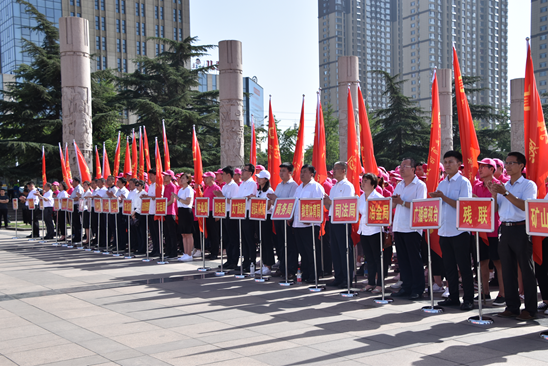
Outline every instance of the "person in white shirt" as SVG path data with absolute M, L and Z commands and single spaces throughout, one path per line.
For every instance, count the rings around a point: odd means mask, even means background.
M 108 241 L 110 245 L 115 239 L 115 235 L 116 235 L 115 231 L 116 227 L 115 224 L 116 218 L 116 214 L 109 213 L 107 214 L 108 226 Z M 107 197 L 113 199 L 111 198 L 116 198 L 116 194 L 118 190 L 118 188 L 115 183 L 116 179 L 113 175 L 108 176 L 106 181 L 107 191 Z
M 351 226 L 344 224 L 330 224 L 330 238 L 332 259 L 334 271 L 334 280 L 326 284 L 329 286 L 347 288 L 348 277 L 348 273 L 352 273 L 354 268 L 353 243 L 351 236 Z M 324 205 L 329 211 L 329 221 L 333 213 L 332 199 L 339 197 L 351 197 L 355 196 L 355 187 L 350 183 L 346 177 L 347 171 L 347 163 L 338 161 L 333 165 L 333 174 L 337 182 L 332 188 L 329 195 L 325 194 L 324 199 Z M 347 272 L 347 259 L 346 257 L 347 241 L 348 239 L 349 265 L 349 272 Z
M 118 234 L 117 238 L 118 250 L 125 250 L 127 243 L 127 223 L 128 217 L 123 214 L 123 200 L 128 199 L 129 193 L 128 189 L 126 188 L 127 180 L 120 174 L 117 179 L 116 184 L 118 189 L 115 194 L 116 198 L 118 199 L 119 205 L 119 211 L 117 215 L 117 226 Z
M 74 205 L 73 211 L 71 215 L 71 224 L 72 240 L 75 244 L 81 242 L 82 234 L 82 226 L 81 219 L 79 211 L 79 199 L 84 192 L 83 188 L 80 181 L 80 178 L 76 177 L 73 177 L 72 184 L 75 187 L 68 198 L 73 199 Z
M 139 194 L 138 190 L 136 187 L 138 180 L 135 178 L 130 178 L 128 181 L 128 189 L 129 193 L 128 194 L 127 199 L 132 201 L 132 215 L 127 218 L 130 222 L 130 226 L 131 234 L 130 238 L 131 240 L 131 249 L 135 251 L 138 247 L 138 241 L 137 243 L 138 237 L 137 233 L 138 221 L 134 215 L 135 209 L 135 205 L 137 202 Z M 131 255 L 131 253 L 128 254 Z
M 230 218 L 230 207 L 231 199 L 235 197 L 238 192 L 239 186 L 235 182 L 233 178 L 234 176 L 234 168 L 231 166 L 227 166 L 222 169 L 222 177 L 224 184 L 220 191 L 214 191 L 215 197 L 223 197 L 227 199 L 226 209 L 227 213 L 227 218 L 223 220 L 223 227 L 224 231 L 223 240 L 223 245 L 226 250 L 227 261 L 223 264 L 223 269 L 235 269 L 238 263 L 239 259 L 239 220 Z
M 392 296 L 408 297 L 412 300 L 416 300 L 421 299 L 425 288 L 425 283 L 422 258 L 421 253 L 421 230 L 415 230 L 410 228 L 410 205 L 412 200 L 417 199 L 423 199 L 427 198 L 426 185 L 415 174 L 415 161 L 411 158 L 404 158 L 401 163 L 400 168 L 400 175 L 403 180 L 396 185 L 392 199 L 392 206 L 396 208 L 393 223 L 393 231 L 395 239 L 398 261 L 400 272 L 400 278 L 403 283 L 401 289 L 397 292 L 392 294 Z
M 269 170 L 261 170 L 256 176 L 259 187 L 257 192 L 256 197 L 267 199 L 267 219 L 259 222 L 261 226 L 262 248 L 262 257 L 263 267 L 256 270 L 255 274 L 260 274 L 267 275 L 271 275 L 271 266 L 275 263 L 274 254 L 274 238 L 273 227 L 271 218 L 274 201 L 270 200 L 268 196 L 274 194 L 274 190 L 270 187 L 270 180 L 271 176 Z
M 59 241 L 63 241 L 65 240 L 66 230 L 66 211 L 59 211 L 58 214 L 58 221 L 57 219 L 58 225 L 57 229 L 58 233 L 57 234 L 62 236 L 59 239 Z M 59 186 L 59 192 L 56 199 L 57 199 L 60 203 L 62 199 L 69 198 L 68 194 L 66 190 L 67 186 L 66 182 L 62 181 Z M 59 207 L 61 207 L 61 204 L 59 204 Z
M 443 306 L 460 305 L 461 310 L 468 311 L 473 309 L 474 293 L 473 273 L 471 269 L 470 244 L 470 233 L 457 230 L 457 220 L 456 203 L 459 197 L 472 198 L 472 187 L 470 181 L 458 172 L 462 161 L 462 154 L 456 151 L 447 151 L 444 155 L 443 160 L 444 168 L 447 175 L 439 185 L 437 191 L 429 193 L 432 198 L 442 198 L 441 221 L 441 226 L 438 232 L 440 238 L 439 242 L 442 252 L 442 258 L 449 288 L 449 297 L 437 304 Z M 459 293 L 459 269 L 462 280 L 462 286 L 464 291 L 462 304 L 460 304 Z
M 54 203 L 52 187 L 51 183 L 47 183 L 43 188 L 44 191 L 42 196 L 39 192 L 34 193 L 36 196 L 43 199 L 43 204 L 44 208 L 43 212 L 45 225 L 46 225 L 46 236 L 43 238 L 47 240 L 55 238 L 54 237 L 53 210 L 53 203 Z
M 246 207 L 246 219 L 241 221 L 242 229 L 243 263 L 242 262 L 243 271 L 249 272 L 250 265 L 256 261 L 256 251 L 255 234 L 258 229 L 257 222 L 249 219 L 250 200 L 247 200 Z M 234 198 L 248 198 L 255 197 L 257 193 L 257 183 L 252 178 L 255 172 L 255 166 L 252 164 L 246 164 L 242 170 L 242 176 L 243 180 Z
M 94 231 L 98 233 L 97 239 L 101 239 L 95 244 L 99 243 L 104 249 L 108 247 L 107 239 L 106 226 L 106 215 L 108 214 L 102 213 L 97 213 L 97 227 Z M 97 185 L 97 189 L 95 190 L 94 195 L 97 198 L 108 198 L 107 193 L 108 191 L 106 185 L 105 187 L 106 182 L 104 178 L 100 178 L 96 180 Z M 100 232 L 97 231 L 99 227 L 99 221 L 100 223 Z M 93 219 L 92 222 L 93 225 Z
M 319 278 L 319 272 L 321 271 L 320 254 L 320 245 L 319 234 L 320 224 L 314 224 L 302 223 L 299 219 L 299 203 L 297 199 L 293 222 L 292 223 L 293 229 L 299 252 L 301 256 L 301 266 L 303 281 L 310 283 L 315 283 L 316 274 Z M 295 198 L 323 198 L 325 194 L 324 188 L 317 182 L 313 179 L 316 173 L 315 169 L 312 165 L 306 164 L 301 168 L 300 177 L 302 182 L 295 191 Z M 317 239 L 315 240 L 316 260 L 316 265 L 317 273 L 314 272 L 313 239 L 313 235 Z
M 501 317 L 514 317 L 521 321 L 535 319 L 537 308 L 537 289 L 533 261 L 533 248 L 526 231 L 525 221 L 526 217 L 525 206 L 525 200 L 537 198 L 537 186 L 533 181 L 523 178 L 522 173 L 526 163 L 526 157 L 521 152 L 511 152 L 506 156 L 505 166 L 510 179 L 504 185 L 491 182 L 488 186 L 495 200 L 495 208 L 498 212 L 501 222 L 500 231 L 499 252 L 502 268 L 506 302 L 506 308 L 504 312 L 497 314 Z M 520 312 L 521 302 L 518 289 L 518 264 L 522 275 L 525 309 Z M 548 158 L 538 156 L 542 159 Z
M 365 291 L 377 294 L 382 292 L 381 263 L 380 243 L 382 228 L 378 226 L 367 226 L 366 223 L 368 214 L 366 200 L 384 198 L 376 189 L 378 182 L 378 177 L 371 173 L 367 173 L 362 177 L 361 188 L 364 193 L 360 196 L 358 206 L 361 216 L 358 234 L 360 234 L 360 242 L 367 262 L 368 276 L 368 283 L 365 288 Z M 384 268 L 386 274 L 389 268 Z
M 85 231 L 86 239 L 83 243 L 85 244 L 89 243 L 90 233 L 90 221 L 91 207 L 89 199 L 92 195 L 93 191 L 91 188 L 91 183 L 88 181 L 83 182 L 84 193 L 81 198 L 81 202 L 80 205 L 83 205 L 84 209 L 83 220 L 83 227 Z
M 145 185 L 144 181 L 140 180 L 135 180 L 135 193 L 132 197 L 132 217 L 134 220 L 134 226 L 131 228 L 134 229 L 136 238 L 134 246 L 132 242 L 132 247 L 134 248 L 135 254 L 145 254 L 146 252 L 147 233 L 146 232 L 146 216 L 141 214 L 142 199 L 147 193 L 144 189 Z
M 32 217 L 32 226 L 33 234 L 29 235 L 28 238 L 35 237 L 39 237 L 39 213 L 40 211 L 38 205 L 39 201 L 35 194 L 37 190 L 33 181 L 28 181 L 27 186 L 29 192 L 26 197 L 23 195 L 19 197 L 20 201 L 25 203 L 28 210 L 30 200 L 34 200 L 34 207 L 35 205 L 34 213 L 30 212 L 29 217 Z
M 172 193 L 177 201 L 178 224 L 179 230 L 182 235 L 184 254 L 178 259 L 182 261 L 193 261 L 192 252 L 194 245 L 194 240 L 193 236 L 194 228 L 194 216 L 192 210 L 194 199 L 194 190 L 190 187 L 191 175 L 187 173 L 182 173 L 178 180 L 180 188 L 176 194 Z
M 148 193 L 146 197 L 151 199 L 149 212 L 148 219 L 148 224 L 150 235 L 153 245 L 153 250 L 149 255 L 154 257 L 160 255 L 159 242 L 160 244 L 159 235 L 159 221 L 154 218 L 156 211 L 155 212 L 156 186 L 156 169 L 150 169 L 148 173 L 151 183 L 148 189 Z

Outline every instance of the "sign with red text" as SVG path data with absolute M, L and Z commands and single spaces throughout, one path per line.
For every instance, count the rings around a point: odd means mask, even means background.
M 267 214 L 267 199 L 265 198 L 251 198 L 250 201 L 250 207 L 249 218 L 253 220 L 266 220 Z
M 410 218 L 410 227 L 413 229 L 439 229 L 441 226 L 441 216 L 442 198 L 430 198 L 428 199 L 421 199 L 413 200 L 410 204 L 410 209 L 411 213 Z
M 54 211 L 60 211 L 60 199 L 54 199 L 53 207 Z
M 483 232 L 493 232 L 495 227 L 495 217 L 494 198 L 466 198 L 462 197 L 457 200 L 457 229 L 462 231 Z
M 131 215 L 132 213 L 132 200 L 130 199 L 124 199 L 122 202 L 122 211 L 123 215 Z
M 73 212 L 74 208 L 74 200 L 72 199 L 67 199 L 67 211 L 69 212 Z
M 332 199 L 332 209 L 331 223 L 336 224 L 350 224 L 359 222 L 358 202 L 358 197 L 339 197 Z
M 196 197 L 195 200 L 195 216 L 198 217 L 203 218 L 207 218 L 209 215 L 209 197 Z
M 29 205 L 28 203 L 29 210 L 34 210 L 35 208 L 35 204 L 34 199 L 32 199 L 28 200 Z
M 102 198 L 102 202 L 103 212 L 106 213 L 110 213 L 110 199 L 108 198 Z
M 102 211 L 102 202 L 101 198 L 95 198 L 93 199 L 94 205 L 94 209 L 95 213 L 101 213 Z
M 119 212 L 119 208 L 118 199 L 116 198 L 111 198 L 109 203 L 109 207 L 110 207 L 109 211 L 111 214 L 115 214 Z
M 67 211 L 68 209 L 68 198 L 62 198 L 61 201 L 61 211 Z
M 392 221 L 392 208 L 391 210 L 392 201 L 391 197 L 384 198 L 375 198 L 366 200 L 366 226 L 390 226 Z
M 296 205 L 295 205 L 296 198 L 277 198 L 274 205 L 273 213 L 271 217 L 272 220 L 291 220 L 293 216 Z
M 45 199 L 41 198 L 39 200 L 39 208 L 40 210 L 44 210 L 44 200 Z
M 150 211 L 151 199 L 149 198 L 143 198 L 141 204 L 141 214 L 144 215 L 149 215 Z
M 83 212 L 84 210 L 84 200 L 80 200 L 79 202 L 80 202 L 78 206 L 78 210 L 79 212 Z
M 226 198 L 215 197 L 214 199 L 213 197 L 213 217 L 216 218 L 225 218 L 227 217 L 226 210 Z
M 231 198 L 231 203 L 230 218 L 235 219 L 245 219 L 246 217 L 246 199 L 244 198 L 233 198 L 232 200 Z
M 318 223 L 318 224 L 323 222 L 323 199 L 315 198 L 299 198 L 299 221 L 303 223 Z
M 167 214 L 167 198 L 156 198 L 155 201 L 155 211 L 156 211 L 155 215 L 160 216 L 166 216 Z
M 533 199 L 525 201 L 526 223 L 526 231 L 528 235 L 537 236 L 548 236 L 548 200 Z
M 18 200 L 19 199 L 15 198 L 13 199 L 12 200 L 12 206 L 13 210 L 18 210 Z

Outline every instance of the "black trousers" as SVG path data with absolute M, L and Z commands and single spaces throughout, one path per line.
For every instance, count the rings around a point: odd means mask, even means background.
M 538 284 L 540 290 L 541 296 L 544 301 L 548 300 L 548 238 L 544 238 L 542 244 L 542 249 L 543 255 L 546 259 L 542 261 L 542 265 L 538 265 L 535 261 L 535 274 Z
M 74 209 L 71 215 L 71 228 L 73 240 L 73 242 L 80 242 L 82 237 L 81 233 L 82 227 L 81 219 L 79 209 L 79 204 L 74 204 Z
M 178 242 L 177 233 L 177 225 L 175 221 L 174 215 L 166 215 L 164 223 L 165 253 L 166 256 L 172 258 L 177 257 L 177 246 Z
M 368 285 L 373 286 L 381 286 L 382 283 L 381 278 L 381 273 L 380 242 L 380 238 L 381 233 L 370 235 L 360 235 L 360 240 L 365 257 L 367 262 L 368 276 Z M 386 274 L 389 268 L 385 268 L 385 272 Z
M 280 271 L 285 274 L 285 238 L 287 235 L 287 258 L 288 274 L 296 274 L 298 267 L 298 250 L 295 241 L 294 233 L 292 227 L 287 225 L 287 221 L 283 220 L 278 221 L 274 221 L 276 230 L 276 253 L 280 262 Z
M 57 213 L 58 217 L 57 224 L 57 235 L 60 236 L 65 236 L 66 234 L 66 211 L 58 211 Z
M 537 291 L 532 254 L 532 245 L 526 233 L 526 226 L 506 226 L 502 225 L 499 246 L 499 254 L 501 261 L 506 302 L 506 309 L 515 313 L 519 313 L 521 302 L 518 290 L 518 263 L 522 273 L 523 287 L 525 300 L 524 301 L 525 309 L 533 316 L 537 310 Z
M 99 239 L 98 230 L 98 215 L 95 211 L 93 207 L 91 213 L 91 230 L 92 232 L 90 236 L 95 238 L 93 242 L 95 245 L 97 242 L 98 237 Z
M 116 214 L 109 214 L 107 215 L 108 223 L 108 230 L 107 239 L 110 245 L 111 240 L 114 240 L 116 235 Z
M 332 252 L 330 236 L 331 229 L 332 223 L 328 220 L 327 220 L 324 227 L 325 229 L 325 234 L 320 237 L 320 246 L 321 250 L 316 254 L 319 255 L 320 261 L 323 265 L 324 274 L 331 275 L 333 267 Z M 321 271 L 321 265 L 318 270 Z
M 88 211 L 84 211 L 83 218 L 83 228 L 85 229 L 89 229 L 90 227 L 90 212 Z M 88 239 L 89 241 L 89 238 Z
M 219 254 L 220 238 L 219 239 L 220 231 L 220 221 L 216 221 L 216 220 L 213 216 L 213 212 L 210 210 L 209 215 L 206 219 L 206 228 L 207 234 L 210 244 L 210 252 L 212 256 L 216 258 Z M 203 218 L 199 218 L 199 220 L 203 220 Z
M 440 236 L 440 245 L 442 252 L 443 263 L 449 287 L 450 298 L 455 301 L 459 300 L 459 269 L 462 280 L 462 286 L 464 291 L 463 298 L 463 302 L 473 302 L 474 298 L 474 290 L 473 275 L 471 266 L 470 245 L 470 234 L 466 231 L 457 236 L 451 237 L 446 237 Z
M 53 217 L 53 207 L 45 207 L 43 212 L 44 216 L 44 220 L 46 228 L 46 238 L 51 239 L 53 238 L 55 234 L 54 230 Z
M 118 249 L 124 251 L 125 251 L 127 244 L 128 237 L 127 230 L 128 216 L 122 214 L 123 210 L 120 206 L 119 211 L 117 215 L 117 225 L 118 234 L 117 238 L 118 242 Z
M 226 249 L 227 257 L 227 264 L 232 264 L 237 265 L 239 261 L 240 251 L 239 247 L 240 243 L 239 228 L 239 220 L 233 219 L 227 218 L 229 219 L 223 219 L 223 230 L 224 228 L 223 237 L 225 240 L 224 244 Z
M 98 220 L 100 227 L 98 231 L 98 235 L 100 242 L 97 242 L 101 245 L 100 246 L 105 248 L 108 247 L 107 239 L 107 235 L 106 218 L 107 214 L 103 213 L 99 213 L 98 216 Z
M 299 252 L 301 256 L 301 268 L 303 275 L 302 274 L 304 280 L 314 281 L 315 275 L 319 275 L 321 270 L 320 257 L 319 255 L 320 251 L 319 226 L 312 225 L 304 228 L 293 228 Z M 313 250 L 314 246 L 315 241 L 316 259 L 316 266 L 317 272 L 314 271 L 314 254 Z
M 351 236 L 351 226 L 344 224 L 330 224 L 330 233 L 331 253 L 333 262 L 333 266 L 335 274 L 335 281 L 341 283 L 346 283 L 348 280 L 348 273 L 350 273 L 350 282 L 352 279 L 352 275 L 354 266 L 353 243 Z M 348 242 L 348 262 L 349 272 L 347 272 L 347 259 L 346 255 L 347 249 L 347 240 Z
M 0 228 L 1 226 L 2 219 L 4 221 L 6 229 L 8 226 L 8 209 L 6 208 L 4 209 L 0 209 Z
M 394 232 L 396 248 L 398 255 L 398 262 L 400 270 L 400 278 L 403 282 L 402 287 L 403 291 L 410 294 L 422 294 L 425 288 L 425 284 L 422 257 L 421 256 L 421 237 L 419 233 L 415 232 L 404 233 L 400 232 Z
M 32 223 L 32 227 L 34 235 L 35 238 L 39 237 L 39 221 L 41 217 L 41 210 L 37 206 L 33 211 Z
M 244 268 L 249 267 L 251 263 L 256 263 L 256 250 L 255 235 L 258 230 L 258 222 L 247 218 L 241 221 L 242 229 L 242 235 L 243 257 L 243 264 Z
M 159 233 L 159 225 L 160 221 L 158 220 L 154 220 L 154 215 L 148 215 L 148 226 L 153 245 L 153 249 L 152 252 L 155 256 L 156 255 L 160 253 L 159 242 L 160 244 Z
M 275 263 L 274 252 L 274 244 L 275 236 L 273 230 L 273 226 L 271 218 L 271 215 L 267 214 L 267 220 L 261 221 L 259 223 L 261 231 L 262 247 L 262 260 L 264 265 L 270 266 Z

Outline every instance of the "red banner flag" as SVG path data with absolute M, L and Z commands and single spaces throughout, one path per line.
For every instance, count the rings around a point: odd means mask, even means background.
M 277 130 L 274 118 L 271 105 L 271 99 L 269 99 L 269 119 L 268 142 L 268 169 L 271 175 L 270 182 L 271 187 L 275 190 L 278 184 L 281 180 L 279 173 L 281 162 L 281 158 L 280 154 L 278 138 L 277 134 Z
M 527 54 L 524 91 L 524 127 L 525 153 L 527 161 L 527 178 L 536 183 L 537 187 L 537 197 L 544 198 L 546 194 L 546 190 L 545 181 L 548 176 L 548 140 L 542 106 L 536 84 L 530 46 L 527 40 Z M 534 236 L 533 239 L 533 257 L 536 263 L 542 264 L 542 238 Z
M 46 173 L 46 164 L 45 155 L 44 146 L 42 146 L 42 174 L 43 186 L 44 188 L 47 182 Z
M 137 143 L 134 130 L 132 132 L 132 154 L 131 159 L 132 163 L 131 168 L 132 166 L 132 175 L 134 178 L 138 178 L 138 167 L 137 169 L 138 164 L 137 147 Z
M 256 137 L 255 124 L 253 115 L 252 114 L 251 121 L 252 119 L 251 133 L 250 154 L 250 164 L 252 164 L 255 168 L 257 164 L 256 159 L 256 152 L 257 154 L 256 147 Z M 257 180 L 255 175 L 253 175 L 252 178 L 255 182 Z
M 118 135 L 116 150 L 115 149 L 114 168 L 113 172 L 112 172 L 115 177 L 117 177 L 119 173 L 120 161 L 120 155 L 121 149 L 120 142 L 120 131 Z
M 146 165 L 146 170 L 147 172 L 152 169 L 150 159 L 149 148 L 148 139 L 145 126 L 143 126 L 144 142 L 144 149 Z M 148 180 L 148 184 L 151 184 L 150 177 Z
M 201 152 L 195 129 L 195 125 L 193 127 L 192 150 L 194 166 L 194 177 L 196 197 L 203 197 L 202 187 L 203 181 L 203 170 L 202 163 Z M 205 232 L 203 225 L 203 220 L 198 220 L 199 222 L 200 231 Z
M 102 168 L 103 174 L 103 178 L 106 179 L 113 174 L 111 174 L 110 166 L 106 149 L 105 144 L 104 142 L 103 145 L 103 163 Z
M 102 178 L 101 167 L 100 160 L 97 147 L 95 144 L 96 165 L 96 171 L 95 169 L 96 175 L 96 179 L 98 179 Z
M 92 178 L 91 179 L 91 174 L 88 166 L 82 153 L 78 147 L 74 139 L 73 142 L 77 159 L 77 163 L 79 171 L 81 181 L 84 182 L 86 181 L 91 182 Z
M 352 97 L 350 87 L 348 87 L 347 94 L 347 116 L 348 120 L 347 133 L 347 178 L 354 187 L 356 194 L 359 195 L 360 189 L 360 175 L 361 171 L 360 154 L 358 146 L 358 142 Z M 357 233 L 359 228 L 359 222 L 352 224 L 352 238 L 355 246 L 360 242 L 360 235 Z
M 453 47 L 453 60 L 455 83 L 455 89 L 459 128 L 461 147 L 463 158 L 464 170 L 463 175 L 473 184 L 478 168 L 477 158 L 480 153 L 480 149 L 471 113 L 464 89 L 461 72 L 455 47 Z
M 68 143 L 65 143 L 65 162 L 66 166 L 67 178 L 70 180 L 72 180 L 72 176 L 70 164 L 69 158 L 68 147 Z
M 125 154 L 124 171 L 124 175 L 125 177 L 128 173 L 133 174 L 132 170 L 131 172 L 132 166 L 130 153 L 129 146 L 129 139 L 130 138 L 126 137 L 126 145 Z M 157 175 L 161 175 L 161 170 L 160 172 L 159 171 Z
M 63 153 L 63 150 L 60 143 L 59 144 L 59 148 L 61 164 L 63 179 L 67 185 L 67 190 L 71 189 L 72 187 L 67 175 L 66 169 L 66 165 Z
M 320 99 L 320 91 L 317 94 L 317 108 L 315 128 L 312 163 L 316 170 L 316 175 L 315 180 L 319 183 L 323 185 L 327 177 L 326 156 L 326 145 L 324 123 L 323 113 L 321 104 Z
M 158 213 L 158 204 L 159 200 L 158 199 L 163 197 L 163 181 L 161 155 L 159 150 L 157 138 L 155 140 L 155 162 L 157 174 L 156 175 L 156 184 L 154 193 L 156 198 L 156 213 Z M 154 220 L 163 220 L 162 216 L 155 215 Z
M 169 150 L 164 120 L 162 120 L 163 128 L 163 134 L 164 154 L 164 163 L 166 171 L 171 169 L 170 166 L 170 159 Z
M 145 174 L 144 168 L 145 170 L 144 163 L 144 158 L 143 143 L 143 139 L 142 130 L 140 126 L 139 131 L 139 179 L 144 181 L 144 172 Z
M 360 142 L 361 156 L 364 169 L 366 173 L 372 173 L 378 176 L 378 168 L 375 157 L 372 137 L 366 108 L 363 96 L 361 91 L 361 87 L 358 85 L 358 100 L 359 114 L 360 136 Z
M 294 168 L 292 175 L 293 180 L 298 184 L 301 184 L 300 173 L 301 169 L 303 165 L 304 157 L 304 94 L 303 96 L 300 120 L 298 134 L 295 149 L 293 160 L 293 164 Z

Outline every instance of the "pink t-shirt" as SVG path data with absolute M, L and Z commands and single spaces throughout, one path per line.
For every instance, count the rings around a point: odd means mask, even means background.
M 222 189 L 215 183 L 214 182 L 212 186 L 207 186 L 206 184 L 206 187 L 204 191 L 204 197 L 208 197 L 209 199 L 209 211 L 213 211 L 213 198 L 215 197 L 214 193 L 215 191 L 219 191 Z
M 170 183 L 164 186 L 164 190 L 163 197 L 168 199 L 168 203 L 171 198 L 171 193 L 177 193 L 177 188 L 174 184 L 170 182 Z M 176 201 L 174 200 L 172 204 L 167 206 L 167 215 L 175 215 L 177 214 L 177 210 Z
M 472 193 L 479 197 L 485 197 L 489 198 L 493 196 L 491 193 L 481 180 L 477 180 L 474 185 L 472 189 Z M 487 237 L 498 237 L 498 229 L 500 225 L 500 220 L 498 212 L 495 212 L 495 230 L 491 233 L 487 233 Z M 493 177 L 492 182 L 497 184 L 501 183 L 497 179 Z

